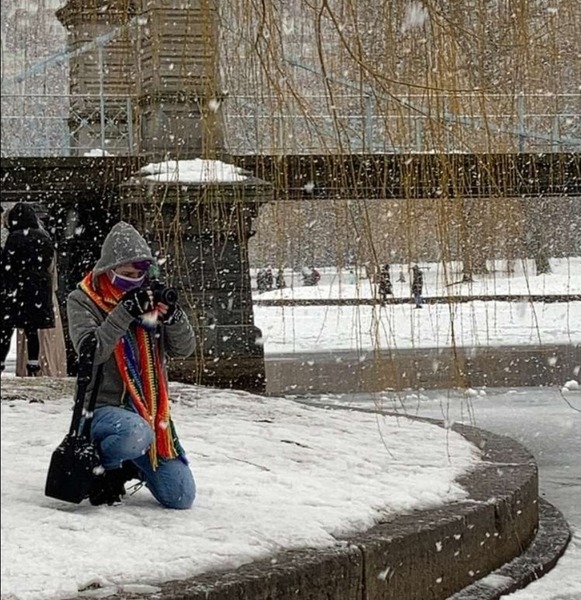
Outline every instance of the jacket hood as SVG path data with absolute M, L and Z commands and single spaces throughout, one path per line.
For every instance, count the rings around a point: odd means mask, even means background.
M 26 229 L 39 229 L 39 222 L 32 206 L 25 203 L 18 203 L 8 212 L 7 225 L 7 229 L 11 232 Z
M 141 235 L 133 226 L 126 222 L 120 220 L 111 230 L 105 239 L 102 246 L 101 255 L 93 270 L 94 277 L 123 264 L 144 261 L 154 261 L 151 251 L 146 241 Z

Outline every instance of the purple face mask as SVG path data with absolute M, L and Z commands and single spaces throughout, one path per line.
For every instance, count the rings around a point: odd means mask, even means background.
M 119 289 L 126 292 L 127 291 L 138 288 L 142 286 L 145 280 L 145 275 L 138 278 L 133 278 L 125 276 L 112 272 L 111 275 L 111 282 Z

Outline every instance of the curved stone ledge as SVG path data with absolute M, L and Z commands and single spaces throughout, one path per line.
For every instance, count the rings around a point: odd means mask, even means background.
M 458 425 L 453 428 L 481 449 L 484 462 L 474 471 L 459 479 L 459 483 L 469 492 L 469 499 L 435 509 L 401 516 L 391 523 L 380 525 L 357 538 L 365 557 L 365 575 L 367 598 L 429 600 L 445 599 L 523 552 L 534 536 L 538 521 L 538 488 L 537 469 L 533 458 L 520 444 L 509 438 L 470 427 Z M 377 574 L 388 568 L 388 581 L 383 581 Z
M 542 576 L 553 567 L 564 552 L 570 540 L 571 534 L 569 527 L 563 516 L 558 510 L 545 500 L 539 498 L 539 526 L 537 534 L 525 552 L 495 571 L 491 575 L 476 582 L 450 597 L 449 600 L 498 600 L 501 596 L 516 591 Z
M 470 494 L 466 500 L 430 510 L 416 511 L 379 524 L 370 530 L 340 539 L 332 548 L 293 550 L 228 571 L 210 573 L 189 579 L 162 584 L 156 599 L 169 600 L 436 600 L 442 600 L 478 584 L 478 580 L 521 556 L 535 537 L 539 521 L 537 466 L 531 454 L 515 440 L 472 427 L 458 425 L 453 428 L 482 449 L 484 461 L 477 469 L 461 478 L 460 482 Z M 537 552 L 535 564 L 550 568 L 563 551 L 569 538 L 563 530 L 566 526 L 561 517 L 559 542 L 546 545 L 545 557 Z M 491 599 L 496 596 L 460 596 L 458 600 Z M 114 597 L 126 599 L 142 597 L 137 594 L 121 593 Z M 512 580 L 513 589 L 527 584 Z M 482 589 L 495 591 L 489 584 Z M 506 575 L 506 583 L 513 575 Z

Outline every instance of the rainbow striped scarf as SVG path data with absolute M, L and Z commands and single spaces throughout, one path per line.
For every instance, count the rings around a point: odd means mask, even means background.
M 178 457 L 182 452 L 170 415 L 169 396 L 159 345 L 156 341 L 156 328 L 149 328 L 138 322 L 136 327 L 131 327 L 119 341 L 114 350 L 115 360 L 124 384 L 124 399 L 128 395 L 136 412 L 149 423 L 155 434 L 149 453 L 152 466 L 156 470 L 160 459 L 170 459 Z M 124 293 L 114 286 L 106 273 L 99 275 L 94 283 L 92 271 L 81 282 L 79 286 L 101 310 L 108 314 L 117 304 Z

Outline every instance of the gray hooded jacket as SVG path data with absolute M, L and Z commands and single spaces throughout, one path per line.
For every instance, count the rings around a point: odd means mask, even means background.
M 84 291 L 76 289 L 67 298 L 67 309 L 69 334 L 77 354 L 82 342 L 88 334 L 94 333 L 97 341 L 97 346 L 94 359 L 94 376 L 98 365 L 103 364 L 103 371 L 96 403 L 96 407 L 108 405 L 121 406 L 124 400 L 125 389 L 113 352 L 117 343 L 131 327 L 136 327 L 135 320 L 121 303 L 108 314 L 102 311 Z M 147 243 L 135 228 L 125 222 L 120 222 L 115 225 L 107 236 L 103 244 L 100 258 L 93 271 L 93 278 L 123 264 L 153 259 Z M 184 313 L 174 324 L 160 326 L 161 357 L 188 357 L 195 350 L 195 339 L 193 329 Z M 86 399 L 90 398 L 95 376 L 87 391 Z M 167 380 L 167 371 L 164 363 L 164 373 Z

